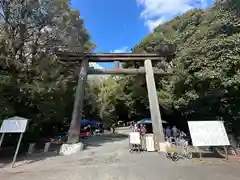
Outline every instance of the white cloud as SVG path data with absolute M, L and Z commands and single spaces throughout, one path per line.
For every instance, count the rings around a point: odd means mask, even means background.
M 120 53 L 129 52 L 128 48 L 129 47 L 125 46 L 123 47 L 122 47 L 118 49 L 111 51 L 111 53 Z
M 95 62 L 89 62 L 89 67 L 92 67 L 96 69 L 103 69 L 105 68 L 101 66 Z
M 206 8 L 207 6 L 207 0 L 136 0 L 137 4 L 144 9 L 141 11 L 140 17 L 144 19 L 145 21 L 145 25 L 148 26 L 149 30 L 151 31 L 158 25 L 172 18 L 177 15 L 184 13 L 189 10 L 195 8 Z
M 148 26 L 149 30 L 151 31 L 155 30 L 153 29 L 160 24 L 164 23 L 166 20 L 164 17 L 160 17 L 160 18 L 153 20 L 147 20 L 145 21 L 145 25 Z

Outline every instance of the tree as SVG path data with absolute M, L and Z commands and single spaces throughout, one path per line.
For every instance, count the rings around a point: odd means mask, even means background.
M 85 96 L 84 107 L 84 112 L 83 114 L 84 118 L 89 119 L 100 119 L 100 109 L 101 105 L 99 99 L 100 94 L 101 90 L 101 81 L 100 83 L 96 81 L 91 79 L 92 80 L 88 80 L 87 85 Z
M 109 76 L 101 85 L 101 87 L 99 95 L 99 101 L 98 99 L 100 106 L 100 116 L 104 121 L 105 124 L 109 125 L 117 121 L 118 119 L 118 115 L 116 109 L 116 105 L 121 101 L 124 99 L 124 95 L 123 88 L 122 84 L 118 83 L 118 81 L 111 76 Z
M 79 52 L 91 52 L 95 45 L 89 41 L 89 36 L 84 26 L 83 21 L 79 16 L 79 11 L 71 9 L 68 0 L 43 0 L 39 1 L 31 0 L 2 0 L 0 4 L 1 29 L 0 38 L 0 94 L 1 101 L 0 108 L 1 110 L 0 117 L 3 118 L 15 115 L 23 116 L 32 120 L 31 124 L 32 132 L 41 131 L 40 134 L 44 132 L 44 124 L 53 123 L 53 128 L 63 123 L 65 119 L 70 119 L 72 111 L 74 89 L 76 85 L 76 65 L 72 65 L 60 64 L 54 55 L 56 50 L 73 50 Z
M 153 32 L 137 45 L 133 49 L 133 51 L 141 52 L 156 53 L 160 51 L 164 48 L 162 44 L 174 44 L 176 47 L 176 58 L 170 59 L 166 61 L 176 74 L 171 77 L 157 79 L 159 97 L 161 106 L 171 115 L 177 114 L 186 120 L 217 119 L 223 119 L 225 122 L 229 131 L 236 133 L 239 122 L 239 113 L 237 110 L 240 106 L 239 102 L 240 94 L 239 90 L 240 82 L 240 57 L 238 44 L 240 39 L 239 16 L 239 2 L 234 0 L 229 1 L 219 2 L 212 8 L 207 10 L 200 10 L 198 9 L 192 10 L 164 24 L 158 26 Z M 160 67 L 159 63 L 155 64 Z

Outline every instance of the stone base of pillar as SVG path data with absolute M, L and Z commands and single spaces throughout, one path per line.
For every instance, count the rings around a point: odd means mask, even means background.
M 81 142 L 77 142 L 79 143 L 71 144 L 64 144 L 61 146 L 59 154 L 62 155 L 66 155 L 64 156 L 68 155 L 71 155 L 83 150 L 84 148 L 84 144 Z

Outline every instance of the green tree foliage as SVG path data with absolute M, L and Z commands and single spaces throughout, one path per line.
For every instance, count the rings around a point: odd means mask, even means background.
M 124 102 L 125 95 L 123 91 L 124 86 L 123 85 L 123 84 L 118 82 L 118 80 L 111 76 L 109 76 L 101 85 L 100 89 L 99 98 L 98 100 L 100 105 L 99 113 L 101 118 L 104 119 L 105 123 L 106 124 L 110 124 L 118 120 L 119 116 L 119 115 L 117 112 L 117 104 L 120 104 L 123 100 Z
M 94 85 L 98 84 L 98 96 L 97 94 L 98 101 L 97 103 L 99 107 L 99 116 L 104 122 L 106 126 L 110 125 L 114 123 L 119 120 L 126 121 L 134 120 L 138 120 L 145 117 L 149 117 L 149 109 L 147 92 L 145 78 L 140 76 L 136 79 L 133 77 L 110 76 L 100 82 Z
M 54 55 L 56 50 L 68 50 L 80 52 L 86 51 L 89 52 L 94 48 L 94 44 L 89 41 L 89 36 L 80 17 L 79 11 L 71 9 L 68 0 L 8 0 L 2 0 L 0 4 L 0 16 L 1 18 L 0 25 L 1 30 L 0 35 L 0 119 L 16 115 L 32 119 L 29 133 L 33 132 L 40 135 L 44 131 L 48 133 L 53 131 L 63 124 L 65 119 L 70 119 L 71 117 L 76 81 L 75 67 L 59 63 Z M 48 130 L 44 124 L 48 124 L 51 123 Z
M 168 51 L 174 50 L 168 47 L 173 47 L 168 45 L 174 45 L 177 47 L 175 51 L 176 55 L 174 59 L 164 62 L 175 72 L 174 76 L 166 78 L 160 78 L 156 77 L 156 82 L 158 85 L 158 93 L 161 107 L 164 107 L 165 111 L 171 115 L 177 114 L 182 116 L 185 120 L 218 119 L 223 119 L 228 127 L 228 130 L 237 133 L 240 122 L 239 110 L 240 106 L 240 45 L 240 30 L 239 1 L 229 0 L 216 2 L 213 8 L 205 10 L 195 9 L 188 12 L 170 21 L 155 28 L 154 32 L 142 40 L 138 45 L 133 48 L 133 51 L 138 52 L 158 53 L 164 49 L 169 48 Z M 161 68 L 159 61 L 156 65 Z
M 65 122 L 69 122 L 71 118 L 77 76 L 76 71 L 76 64 L 60 64 L 54 55 L 55 50 L 68 50 L 80 52 L 91 52 L 95 45 L 89 41 L 89 36 L 85 28 L 79 12 L 70 8 L 68 0 L 43 0 L 39 1 L 29 0 L 2 0 L 0 6 L 1 19 L 0 26 L 0 119 L 16 115 L 28 118 L 32 120 L 29 132 L 28 140 L 34 140 L 40 136 L 49 135 L 60 130 Z M 149 35 L 133 48 L 133 52 L 156 53 L 176 53 L 175 58 L 168 58 L 152 64 L 164 71 L 174 71 L 174 75 L 170 77 L 161 77 L 155 76 L 159 100 L 164 118 L 172 119 L 177 123 L 181 120 L 223 119 L 229 130 L 236 134 L 239 130 L 240 88 L 240 6 L 238 0 L 217 1 L 212 8 L 206 10 L 194 9 L 159 26 Z M 108 125 L 120 120 L 137 120 L 150 116 L 145 78 L 144 76 L 113 77 L 109 76 L 104 79 L 89 80 L 86 90 L 84 113 L 84 118 L 95 119 L 101 118 Z M 129 62 L 123 65 L 127 67 L 138 67 L 144 64 L 134 64 Z
M 194 9 L 159 26 L 148 36 L 132 49 L 135 52 L 152 53 L 175 52 L 177 57 L 170 59 L 164 59 L 160 62 L 155 62 L 154 65 L 165 71 L 174 71 L 175 75 L 168 77 L 155 77 L 159 100 L 164 117 L 176 121 L 176 119 L 193 120 L 199 120 L 206 119 L 210 120 L 217 119 L 223 119 L 228 127 L 228 131 L 232 131 L 236 134 L 239 121 L 239 100 L 240 96 L 239 85 L 240 76 L 239 75 L 240 61 L 239 40 L 240 42 L 239 15 L 238 4 L 233 1 L 217 3 L 210 9 L 204 10 Z M 127 109 L 128 119 L 137 120 L 144 117 L 149 117 L 148 99 L 145 80 L 144 76 L 132 77 L 123 77 L 116 80 L 107 80 L 100 94 L 101 105 L 100 112 L 102 119 L 108 118 L 115 122 L 119 115 L 124 113 L 124 107 Z M 124 67 L 138 67 L 144 64 L 125 63 Z M 119 103 L 124 105 L 119 107 Z M 123 100 L 119 102 L 118 98 Z

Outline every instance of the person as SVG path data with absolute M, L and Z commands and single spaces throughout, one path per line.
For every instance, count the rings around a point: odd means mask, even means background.
M 166 133 L 166 137 L 167 141 L 171 142 L 171 130 L 169 126 L 168 125 L 165 131 Z
M 140 135 L 143 136 L 146 134 L 146 125 L 141 124 L 140 127 Z
M 183 139 L 186 135 L 187 134 L 182 131 L 180 131 L 180 139 Z
M 140 132 L 141 144 L 141 148 L 142 150 L 146 150 L 145 136 L 146 132 L 146 125 L 141 124 L 140 127 Z
M 165 140 L 166 142 L 166 128 L 163 128 L 163 132 Z
M 144 134 L 148 133 L 147 132 L 147 128 L 145 124 L 144 126 Z
M 142 134 L 142 130 L 143 124 L 140 124 L 139 130 L 140 134 L 141 136 Z
M 133 128 L 133 132 L 138 132 L 138 125 L 136 123 Z
M 87 127 L 87 131 L 86 135 L 89 136 L 93 135 L 92 134 L 92 130 L 91 132 L 92 128 L 91 125 L 88 125 Z
M 113 123 L 112 126 L 112 133 L 115 134 L 115 123 Z
M 173 138 L 175 143 L 176 143 L 178 135 L 178 130 L 175 125 L 174 127 L 173 125 L 172 132 Z

